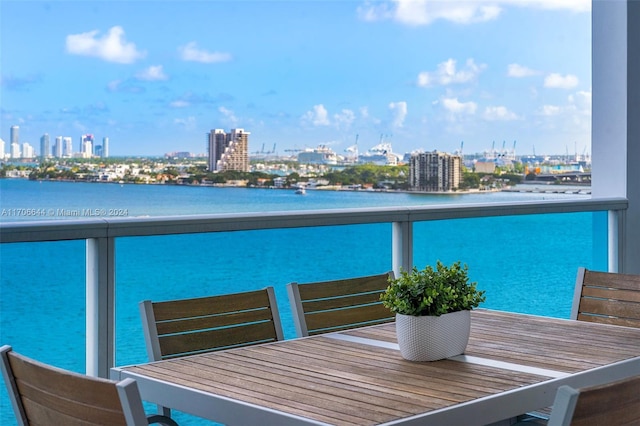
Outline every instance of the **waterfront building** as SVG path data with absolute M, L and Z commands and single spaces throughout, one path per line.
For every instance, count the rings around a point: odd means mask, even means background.
M 62 157 L 63 145 L 63 139 L 60 135 L 55 138 L 55 142 L 53 148 L 53 156 L 57 158 L 61 158 Z
M 81 138 L 81 142 L 80 151 L 82 158 L 91 158 L 93 155 L 94 138 L 92 134 L 85 134 Z
M 15 125 L 10 127 L 10 144 L 19 144 L 19 126 Z
M 474 171 L 477 173 L 484 173 L 491 174 L 495 172 L 496 168 L 496 163 L 493 161 L 489 161 L 485 159 L 479 159 L 481 160 L 477 160 L 474 164 Z
M 217 162 L 220 158 L 225 147 L 226 143 L 226 132 L 222 129 L 215 129 L 207 134 L 208 148 L 208 169 L 211 171 L 216 171 Z
M 415 191 L 438 192 L 446 192 L 455 190 L 460 186 L 461 180 L 461 168 L 462 162 L 460 156 L 436 151 L 431 152 L 412 154 L 410 161 L 410 172 L 409 183 L 410 189 Z
M 18 143 L 12 142 L 10 145 L 10 157 L 14 159 L 20 158 L 21 156 L 21 152 L 20 147 Z
M 51 156 L 50 147 L 50 140 L 49 135 L 46 133 L 41 137 L 40 142 L 40 158 L 43 160 L 50 157 Z
M 65 157 L 72 157 L 73 155 L 72 142 L 72 138 L 70 137 L 63 137 L 63 143 L 62 156 Z
M 6 147 L 5 141 L 1 138 L 0 139 L 0 160 L 4 159 L 5 155 L 5 151 Z
M 249 172 L 248 140 L 250 133 L 239 128 L 233 129 L 228 133 L 221 129 L 215 129 L 207 134 L 208 148 L 208 169 L 211 171 L 238 171 Z
M 22 153 L 21 157 L 24 158 L 34 158 L 35 156 L 35 151 L 33 146 L 32 146 L 27 142 L 26 142 L 22 144 Z
M 106 158 L 110 157 L 109 156 L 109 139 L 108 137 L 104 137 L 103 136 L 101 157 Z

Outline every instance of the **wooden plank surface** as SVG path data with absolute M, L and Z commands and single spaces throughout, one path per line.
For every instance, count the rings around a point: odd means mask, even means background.
M 472 315 L 471 336 L 465 354 L 480 357 L 572 373 L 618 361 L 640 355 L 640 329 L 604 326 L 581 321 L 563 320 L 545 317 L 523 315 L 497 311 L 473 310 Z M 392 342 L 396 342 L 394 324 L 386 324 L 384 331 L 371 328 L 347 331 L 344 334 Z
M 404 360 L 396 349 L 334 339 L 329 336 L 310 337 L 131 367 L 125 370 L 273 409 L 337 425 L 373 425 L 445 407 L 548 380 L 548 377 L 483 365 L 449 360 L 419 363 Z M 640 329 L 635 329 L 479 310 L 473 312 L 471 339 L 465 355 L 565 372 L 577 372 L 640 355 Z M 349 331 L 342 333 L 366 338 L 395 342 L 395 325 L 392 323 Z

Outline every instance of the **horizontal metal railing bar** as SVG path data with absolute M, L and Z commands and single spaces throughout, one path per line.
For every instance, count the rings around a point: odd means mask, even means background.
M 455 204 L 366 208 L 244 213 L 231 213 L 208 215 L 119 218 L 102 218 L 79 220 L 12 222 L 0 223 L 0 243 L 73 240 L 92 238 L 185 234 L 287 228 L 423 221 L 535 214 L 587 212 L 598 211 L 616 211 L 628 209 L 628 201 L 624 198 L 580 199 L 501 203 Z

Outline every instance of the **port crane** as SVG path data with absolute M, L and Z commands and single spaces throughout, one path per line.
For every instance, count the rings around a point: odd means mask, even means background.
M 255 154 L 261 154 L 266 155 L 275 154 L 276 152 L 276 143 L 274 143 L 272 150 L 268 151 L 265 151 L 265 144 L 263 143 L 260 151 L 256 151 L 252 153 Z

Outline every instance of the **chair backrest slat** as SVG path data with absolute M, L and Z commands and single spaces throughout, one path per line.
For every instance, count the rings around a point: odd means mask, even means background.
M 389 278 L 393 278 L 393 272 L 388 272 L 383 274 L 322 282 L 299 284 L 295 282 L 288 284 L 288 292 L 298 337 L 337 331 L 369 325 L 394 321 L 395 317 L 380 301 L 380 295 L 389 286 Z
M 148 355 L 151 361 L 178 357 L 198 353 L 209 352 L 232 347 L 283 340 L 283 334 L 275 298 L 275 292 L 271 286 L 261 290 L 206 297 L 157 302 L 147 300 L 140 303 Z
M 388 322 L 394 320 L 394 315 L 386 308 L 382 304 L 366 305 L 348 308 L 308 313 L 305 316 L 307 327 L 311 334 L 319 334 L 322 330 L 333 331 L 337 328 L 353 328 L 359 326 Z
M 571 316 L 572 319 L 618 325 L 640 327 L 640 275 L 599 272 L 591 271 L 584 268 L 579 268 L 577 276 L 574 300 Z
M 163 359 L 174 358 L 199 353 L 210 352 L 227 348 L 272 342 L 278 340 L 274 331 L 274 327 L 272 322 L 261 322 L 257 323 L 249 323 L 238 327 L 220 328 L 189 333 L 159 336 L 159 342 L 163 355 Z
M 241 326 L 248 323 L 259 322 L 272 322 L 273 318 L 272 311 L 268 305 L 254 310 L 212 315 L 195 317 L 187 316 L 167 321 L 156 321 L 158 333 L 160 335 L 194 332 L 194 331 L 212 329 L 226 327 Z M 219 303 L 213 300 L 213 303 Z
M 268 292 L 264 290 L 253 291 L 205 297 L 158 302 L 154 302 L 154 311 L 156 321 L 160 321 L 207 316 L 214 314 L 221 316 L 254 309 L 271 307 Z M 212 310 L 212 303 L 215 308 Z

